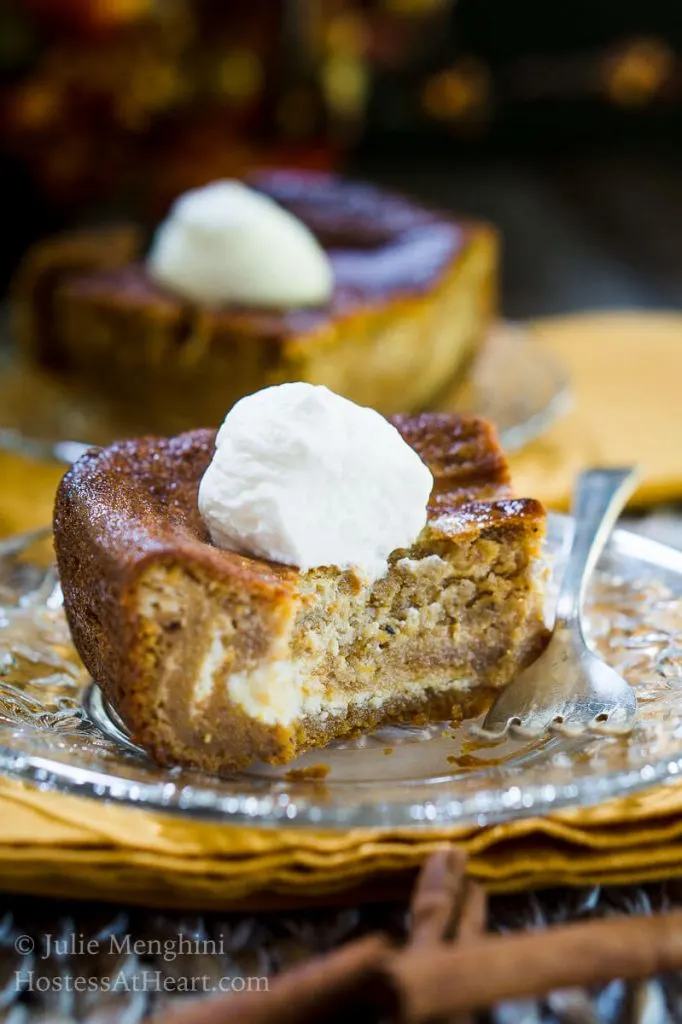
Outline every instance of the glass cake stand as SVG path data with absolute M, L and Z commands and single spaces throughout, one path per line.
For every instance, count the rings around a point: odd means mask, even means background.
M 496 423 L 504 449 L 516 450 L 543 432 L 570 405 L 570 387 L 566 374 L 552 353 L 532 341 L 527 331 L 519 326 L 499 324 L 492 331 L 471 366 L 464 382 L 445 389 L 435 406 L 439 409 L 468 412 L 483 416 Z M 15 358 L 5 332 L 6 346 L 0 345 L 0 449 L 18 451 L 37 458 L 71 462 L 92 444 L 104 444 L 127 435 L 149 432 L 145 424 L 138 427 L 121 422 L 102 396 L 78 391 L 64 382 L 23 365 Z
M 558 730 L 531 741 L 513 734 L 486 746 L 477 738 L 474 723 L 430 725 L 426 728 L 390 728 L 314 751 L 283 769 L 256 763 L 246 771 L 219 778 L 181 769 L 159 769 L 136 747 L 88 677 L 71 644 L 55 570 L 39 558 L 45 550 L 30 541 L 0 542 L 0 773 L 45 788 L 218 821 L 256 826 L 332 828 L 481 825 L 523 816 L 543 814 L 564 806 L 591 804 L 677 777 L 682 770 L 682 553 L 625 531 L 614 533 L 589 589 L 586 623 L 590 643 L 636 687 L 639 705 L 637 726 L 627 739 L 597 732 L 577 739 Z M 571 519 L 551 514 L 547 547 L 554 570 L 548 600 L 548 618 L 572 531 Z

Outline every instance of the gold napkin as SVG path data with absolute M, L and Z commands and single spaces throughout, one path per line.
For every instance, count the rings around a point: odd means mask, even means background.
M 469 851 L 471 872 L 493 891 L 510 891 L 553 884 L 622 883 L 682 875 L 682 785 L 655 788 L 593 808 L 560 812 L 543 819 L 528 819 L 485 828 L 324 832 L 283 828 L 257 829 L 202 823 L 172 815 L 154 814 L 31 788 L 17 782 L 0 779 L 0 884 L 5 890 L 137 902 L 150 905 L 217 909 L 376 899 L 406 892 L 413 869 L 436 847 L 452 840 Z M 671 315 L 610 314 L 556 319 L 531 325 L 535 342 L 549 347 L 561 358 L 573 381 L 575 409 L 541 438 L 511 460 L 518 493 L 537 496 L 553 507 L 565 508 L 576 470 L 590 463 L 638 462 L 644 471 L 638 501 L 682 497 L 682 403 L 677 394 L 682 376 L 682 317 Z M 0 535 L 48 523 L 59 470 L 0 454 Z
M 532 340 L 550 349 L 561 360 L 572 381 L 573 407 L 570 413 L 554 425 L 546 434 L 510 459 L 515 488 L 520 495 L 538 497 L 551 508 L 567 509 L 576 472 L 588 465 L 639 464 L 643 480 L 633 500 L 637 505 L 682 497 L 682 402 L 679 395 L 682 378 L 682 316 L 674 314 L 607 313 L 556 318 L 535 322 L 530 328 Z
M 682 875 L 682 787 L 660 787 L 594 808 L 562 812 L 545 819 L 528 819 L 485 828 L 319 832 L 286 828 L 258 829 L 200 823 L 184 817 L 156 814 L 33 789 L 16 782 L 0 781 L 0 868 L 3 890 L 197 909 L 252 909 L 380 899 L 406 894 L 415 868 L 436 848 L 453 841 L 469 853 L 469 872 L 493 892 L 507 892 L 548 885 L 641 882 Z

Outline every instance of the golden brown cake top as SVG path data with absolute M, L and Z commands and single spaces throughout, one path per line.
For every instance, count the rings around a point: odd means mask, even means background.
M 108 581 L 120 583 L 155 558 L 200 568 L 219 581 L 241 582 L 252 589 L 285 590 L 294 585 L 299 573 L 288 567 L 244 556 L 212 546 L 198 510 L 198 486 L 214 452 L 215 430 L 199 429 L 169 439 L 150 437 L 121 442 L 106 448 L 89 450 L 65 475 L 57 492 L 54 523 L 60 563 L 67 561 L 83 577 L 82 584 L 108 586 Z M 435 482 L 429 510 L 430 521 L 447 515 L 448 533 L 470 531 L 472 526 L 541 518 L 544 514 L 540 504 L 532 500 L 511 498 L 508 469 L 493 428 L 483 420 L 444 414 L 426 413 L 416 417 L 397 417 L 393 421 L 402 435 L 432 470 Z M 85 548 L 90 553 L 88 562 L 80 565 L 77 553 Z
M 249 183 L 284 206 L 308 226 L 326 251 L 333 266 L 335 286 L 329 305 L 312 309 L 270 310 L 232 306 L 214 314 L 235 328 L 246 327 L 264 337 L 304 333 L 324 324 L 331 317 L 341 317 L 397 296 L 419 294 L 433 288 L 467 245 L 474 227 L 421 207 L 411 201 L 366 184 L 326 174 L 294 171 L 273 171 L 254 176 Z M 153 282 L 140 261 L 74 275 L 67 284 L 69 292 L 154 309 L 159 317 L 170 317 L 189 305 Z
M 488 421 L 475 417 L 464 417 L 446 413 L 423 413 L 416 415 L 399 415 L 390 418 L 405 440 L 420 456 L 432 472 L 434 485 L 430 501 L 430 509 L 433 514 L 474 501 L 502 499 L 511 495 L 509 469 L 494 428 Z

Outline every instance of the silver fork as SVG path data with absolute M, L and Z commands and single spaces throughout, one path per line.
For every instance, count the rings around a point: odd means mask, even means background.
M 575 532 L 560 591 L 553 634 L 543 654 L 504 689 L 495 700 L 484 721 L 481 731 L 490 738 L 502 735 L 512 728 L 527 735 L 538 734 L 552 727 L 559 727 L 565 732 L 580 732 L 594 727 L 620 732 L 628 731 L 633 725 L 636 713 L 636 699 L 634 691 L 620 675 L 590 651 L 583 635 L 581 619 L 587 582 L 604 547 L 619 513 L 635 487 L 636 473 L 633 467 L 590 469 L 579 476 L 573 496 L 572 509 L 575 521 Z

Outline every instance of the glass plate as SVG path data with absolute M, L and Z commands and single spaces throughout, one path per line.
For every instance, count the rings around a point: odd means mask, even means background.
M 496 423 L 503 446 L 508 451 L 517 449 L 543 432 L 570 405 L 570 390 L 567 375 L 552 353 L 534 342 L 523 327 L 500 323 L 493 329 L 471 367 L 464 383 L 445 390 L 434 407 L 444 411 L 453 410 L 481 415 Z M 125 435 L 148 432 L 145 424 L 135 425 L 121 422 L 102 396 L 79 392 L 62 382 L 16 360 L 9 346 L 0 347 L 0 449 L 19 451 L 31 456 L 71 462 L 91 444 L 106 444 Z
M 528 742 L 512 736 L 484 748 L 472 738 L 470 723 L 454 729 L 445 723 L 424 728 L 391 728 L 309 753 L 285 769 L 256 764 L 247 771 L 220 778 L 184 770 L 160 769 L 133 745 L 103 703 L 72 648 L 54 570 L 39 567 L 35 545 L 0 557 L 0 772 L 44 787 L 215 820 L 253 825 L 335 827 L 479 825 L 548 812 L 562 806 L 594 803 L 677 777 L 682 768 L 682 553 L 624 531 L 615 532 L 590 588 L 586 621 L 589 640 L 636 687 L 639 700 L 638 725 L 627 739 L 597 733 L 578 740 L 556 733 Z M 547 548 L 554 565 L 548 616 L 571 533 L 571 519 L 551 515 Z M 324 764 L 329 769 L 325 779 L 305 779 L 297 772 Z

